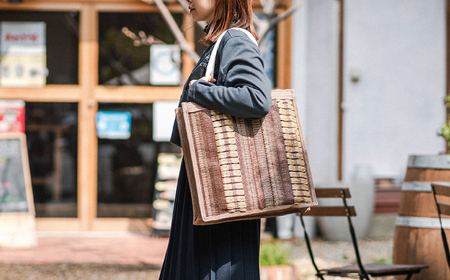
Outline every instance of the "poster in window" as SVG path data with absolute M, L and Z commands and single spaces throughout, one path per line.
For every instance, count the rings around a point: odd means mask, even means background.
M 0 87 L 41 87 L 45 85 L 48 72 L 46 65 L 46 22 L 0 22 Z
M 106 111 L 100 111 L 96 113 L 96 130 L 98 138 L 103 139 L 129 139 L 131 135 L 131 126 L 132 116 L 130 112 Z
M 25 133 L 25 102 L 22 100 L 0 100 L 0 133 L 9 132 L 18 132 Z
M 153 104 L 153 140 L 156 142 L 166 142 L 170 141 L 170 139 L 172 132 L 175 119 L 175 110 L 178 106 L 178 101 L 155 101 Z
M 181 77 L 181 73 L 180 68 L 181 60 L 180 47 L 177 45 L 152 45 L 150 48 L 150 84 L 160 86 L 176 86 L 180 85 Z

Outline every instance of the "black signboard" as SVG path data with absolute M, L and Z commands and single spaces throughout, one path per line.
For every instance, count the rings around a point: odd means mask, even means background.
M 32 198 L 30 174 L 28 160 L 25 137 L 24 133 L 0 133 L 0 214 L 7 213 L 29 213 L 34 214 L 34 207 Z

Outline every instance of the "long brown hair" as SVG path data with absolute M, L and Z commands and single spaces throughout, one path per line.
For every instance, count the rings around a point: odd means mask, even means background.
M 253 25 L 252 14 L 252 0 L 210 0 L 212 1 L 216 1 L 214 16 L 210 24 L 209 30 L 206 35 L 202 38 L 202 42 L 206 45 L 210 45 L 215 42 L 223 32 L 230 28 L 237 27 L 245 29 L 252 33 L 256 40 L 258 40 L 258 35 L 257 35 Z

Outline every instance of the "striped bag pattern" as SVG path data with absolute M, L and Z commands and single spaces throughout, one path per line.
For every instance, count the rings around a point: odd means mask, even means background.
M 241 119 L 205 108 L 193 102 L 184 103 L 176 112 L 194 208 L 194 225 L 214 224 L 231 221 L 277 216 L 297 212 L 317 204 L 303 135 L 298 115 L 294 90 L 272 90 L 272 109 L 263 119 L 257 120 Z

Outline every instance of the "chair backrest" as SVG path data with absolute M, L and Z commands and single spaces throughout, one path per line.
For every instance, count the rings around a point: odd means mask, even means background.
M 354 207 L 347 204 L 347 198 L 351 198 L 350 192 L 348 188 L 315 188 L 316 198 L 336 198 L 342 200 L 342 205 L 338 206 L 320 206 L 320 200 L 318 206 L 311 207 L 310 210 L 300 214 L 301 223 L 304 229 L 305 242 L 308 248 L 313 265 L 317 272 L 317 276 L 323 279 L 321 274 L 315 263 L 309 239 L 304 224 L 302 216 L 343 216 L 347 217 L 348 224 L 352 242 L 354 249 L 357 263 L 361 273 L 361 275 L 368 277 L 366 272 L 363 266 L 360 255 L 355 231 L 352 222 L 351 217 L 356 215 L 356 211 Z
M 442 224 L 442 215 L 450 216 L 450 185 L 441 183 L 432 183 L 431 185 L 432 191 L 438 214 L 441 232 L 441 235 L 446 256 L 447 262 L 448 267 L 450 268 L 450 252 L 448 243 L 445 231 Z
M 348 188 L 315 188 L 316 198 L 337 198 L 343 201 L 342 206 L 320 206 L 320 202 L 318 206 L 311 207 L 309 211 L 301 214 L 304 216 L 347 216 L 347 212 L 351 216 L 356 216 L 356 212 L 354 206 L 347 206 L 346 199 L 351 197 L 350 192 Z

